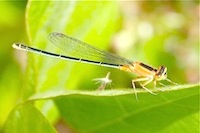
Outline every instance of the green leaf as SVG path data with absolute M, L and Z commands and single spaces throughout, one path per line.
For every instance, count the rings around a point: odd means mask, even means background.
M 5 132 L 8 133 L 56 133 L 55 129 L 54 129 L 46 119 L 33 105 L 29 103 L 25 103 L 18 106 L 12 111 L 7 121 L 5 128 Z
M 132 89 L 118 90 L 92 91 L 77 91 L 55 92 L 51 92 L 42 94 L 38 94 L 31 97 L 30 100 L 35 100 L 50 99 L 54 100 L 60 112 L 61 116 L 67 124 L 70 124 L 73 128 L 79 132 L 93 132 L 98 133 L 105 132 L 121 132 L 125 133 L 134 132 L 163 132 L 163 133 L 172 131 L 175 132 L 186 131 L 196 133 L 200 130 L 196 128 L 198 127 L 199 106 L 199 90 L 200 84 L 193 84 L 189 85 L 182 85 L 174 86 L 163 88 L 158 88 L 164 90 L 164 92 L 158 91 L 156 96 L 148 93 L 144 91 L 139 91 L 139 102 L 136 100 Z M 188 123 L 189 120 L 192 123 Z

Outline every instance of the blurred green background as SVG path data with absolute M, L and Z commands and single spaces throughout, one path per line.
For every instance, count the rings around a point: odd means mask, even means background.
M 63 52 L 58 49 L 53 47 L 47 39 L 49 33 L 55 31 L 65 33 L 97 47 L 114 53 L 134 61 L 140 61 L 155 67 L 162 65 L 168 67 L 168 76 L 171 80 L 180 84 L 187 83 L 194 83 L 199 82 L 199 1 L 191 1 L 139 2 L 135 1 L 129 2 L 91 2 L 87 1 L 83 2 L 29 2 L 25 1 L 11 2 L 0 2 L 0 8 L 1 12 L 0 21 L 1 40 L 0 59 L 0 126 L 1 130 L 10 112 L 17 104 L 26 99 L 33 94 L 37 92 L 43 92 L 47 90 L 77 89 L 84 90 L 94 90 L 99 87 L 91 79 L 103 77 L 110 71 L 113 82 L 111 87 L 112 89 L 131 88 L 131 80 L 135 75 L 117 70 L 84 64 L 75 63 L 48 58 L 15 50 L 11 47 L 12 43 L 19 42 L 24 43 L 30 46 L 35 47 L 54 52 Z

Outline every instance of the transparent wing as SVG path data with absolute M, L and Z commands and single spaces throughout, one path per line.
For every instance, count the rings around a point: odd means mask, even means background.
M 94 47 L 94 46 L 88 44 L 72 37 L 63 34 L 61 33 L 53 32 L 49 34 L 49 39 L 53 44 L 62 49 L 65 51 L 67 56 L 73 57 L 90 60 L 93 61 L 97 61 L 107 63 L 115 64 L 119 65 L 130 64 L 133 62 L 129 60 L 124 58 L 99 49 Z

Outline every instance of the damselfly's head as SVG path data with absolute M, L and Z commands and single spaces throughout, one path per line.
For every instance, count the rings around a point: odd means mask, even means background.
M 155 79 L 157 81 L 165 80 L 169 82 L 170 83 L 177 85 L 177 83 L 173 82 L 169 79 L 167 77 L 167 68 L 163 66 L 160 66 L 156 72 Z
M 155 78 L 157 81 L 166 80 L 167 78 L 167 68 L 163 66 L 160 66 L 157 71 L 155 77 Z

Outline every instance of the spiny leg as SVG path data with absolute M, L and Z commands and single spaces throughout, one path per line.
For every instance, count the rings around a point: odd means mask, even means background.
M 150 93 L 154 95 L 157 95 L 150 90 L 145 87 L 146 85 L 153 81 L 153 78 L 151 78 L 144 83 L 142 84 L 141 82 L 140 84 L 142 87 L 144 89 Z
M 136 99 L 138 102 L 138 98 L 137 93 L 135 87 L 135 85 L 132 79 L 132 84 L 134 91 Z
M 137 102 L 138 100 L 137 91 L 136 90 L 134 82 L 132 80 L 132 84 L 134 91 Z
M 144 83 L 148 84 L 149 81 L 149 79 L 151 83 L 152 79 L 150 80 L 150 78 L 148 77 L 140 77 L 142 78 L 137 78 L 132 80 L 132 84 L 136 98 L 137 102 L 138 101 L 137 90 L 136 92 L 135 86 L 135 82 L 147 81 Z M 149 92 L 149 90 L 151 94 L 151 91 L 146 88 L 145 88 L 140 84 L 143 88 Z M 148 83 L 146 83 L 146 82 L 147 82 Z M 153 92 L 152 91 L 152 93 L 153 93 Z
M 177 83 L 176 83 L 167 78 L 165 80 L 172 84 L 177 85 L 179 84 Z
M 156 89 L 156 87 L 157 81 L 155 80 L 153 81 L 154 85 L 154 89 Z M 165 90 L 159 89 L 160 91 L 164 91 Z M 165 85 L 159 82 L 157 83 L 160 84 Z
M 158 82 L 158 84 L 160 84 L 162 86 L 167 86 L 163 84 L 164 83 Z M 166 90 L 160 89 L 159 90 L 163 92 Z
M 178 85 L 178 84 L 174 82 L 167 78 L 165 80 L 172 84 L 177 85 Z M 166 86 L 166 85 L 160 82 L 158 82 L 160 85 L 165 86 Z M 160 89 L 158 90 L 165 91 L 161 89 Z
M 166 85 L 160 82 L 157 82 L 162 86 L 166 86 Z

